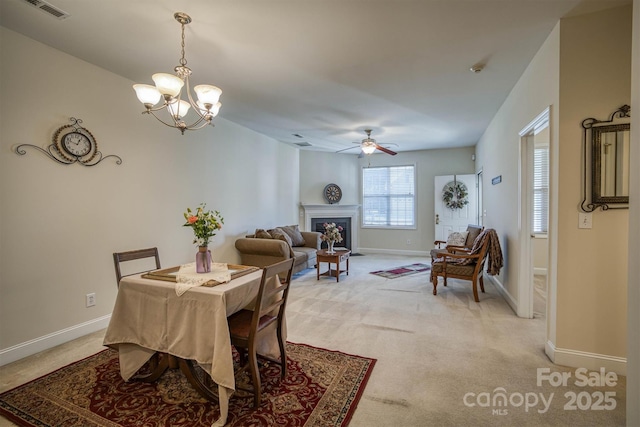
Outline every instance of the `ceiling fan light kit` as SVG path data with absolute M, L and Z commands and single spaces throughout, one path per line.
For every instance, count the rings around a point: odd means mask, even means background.
M 396 155 L 397 153 L 385 147 L 378 145 L 375 139 L 371 138 L 371 134 L 372 130 L 370 129 L 366 129 L 364 130 L 367 135 L 367 137 L 360 142 L 360 148 L 362 152 L 361 155 L 364 154 L 369 155 L 375 152 L 375 149 L 391 155 Z M 349 148 L 337 151 L 338 152 L 346 151 L 356 147 Z
M 183 135 L 185 130 L 195 130 L 200 129 L 207 125 L 213 126 L 212 119 L 217 116 L 221 106 L 219 99 L 222 93 L 221 89 L 212 85 L 198 85 L 193 88 L 199 100 L 195 101 L 191 93 L 190 80 L 192 70 L 186 66 L 187 62 L 185 55 L 185 26 L 193 21 L 190 16 L 182 12 L 175 12 L 174 17 L 181 25 L 181 57 L 178 65 L 174 69 L 176 74 L 156 73 L 151 76 L 156 86 L 144 84 L 135 84 L 133 87 L 139 100 L 145 107 L 143 114 L 151 114 L 159 121 L 167 126 L 179 129 Z M 188 125 L 183 119 L 191 108 L 197 115 L 196 121 Z M 171 122 L 167 122 L 158 117 L 155 112 L 161 110 L 166 110 L 172 120 Z M 182 90 L 186 83 L 186 101 L 182 96 Z M 154 106 L 163 98 L 163 102 L 159 107 Z
M 375 140 L 370 138 L 370 130 L 368 133 L 368 137 L 362 141 L 361 146 L 362 151 L 366 154 L 372 154 L 376 149 L 376 144 Z
M 364 139 L 361 144 L 362 150 L 365 154 L 369 154 L 373 153 L 376 149 L 385 153 L 392 155 L 396 155 L 397 153 L 393 151 L 379 145 L 375 140 L 371 138 L 371 134 L 372 130 L 370 129 L 365 129 L 365 133 L 367 134 L 367 138 Z

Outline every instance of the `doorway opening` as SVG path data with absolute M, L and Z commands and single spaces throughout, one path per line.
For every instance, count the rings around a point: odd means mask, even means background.
M 483 206 L 483 172 L 481 168 L 476 175 L 477 176 L 476 180 L 477 194 L 477 224 L 484 227 L 484 219 L 486 215 L 486 211 Z
M 549 148 L 550 144 L 549 119 L 549 107 L 520 132 L 520 151 L 521 155 L 520 174 L 519 208 L 520 212 L 520 248 L 518 297 L 518 316 L 526 318 L 547 318 L 547 310 L 549 243 L 548 245 L 549 191 Z

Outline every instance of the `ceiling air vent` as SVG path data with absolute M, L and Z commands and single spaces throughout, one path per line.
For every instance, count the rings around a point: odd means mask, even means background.
M 26 3 L 60 20 L 68 18 L 70 15 L 58 8 L 44 1 L 40 0 L 22 0 Z
M 302 147 L 308 147 L 313 146 L 310 143 L 306 142 L 301 142 L 297 143 L 293 143 L 296 145 Z

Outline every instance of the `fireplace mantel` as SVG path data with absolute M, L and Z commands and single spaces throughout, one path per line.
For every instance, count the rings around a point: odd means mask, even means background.
M 351 218 L 351 242 L 352 248 L 350 248 L 354 253 L 358 252 L 358 247 L 359 243 L 358 238 L 359 219 L 360 205 L 323 204 L 307 204 L 301 203 L 302 208 L 304 209 L 305 223 L 305 230 L 311 230 L 311 218 L 340 217 L 344 217 Z

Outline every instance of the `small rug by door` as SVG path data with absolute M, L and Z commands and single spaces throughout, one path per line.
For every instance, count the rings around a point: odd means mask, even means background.
M 417 263 L 412 264 L 385 270 L 374 271 L 370 273 L 376 275 L 389 279 L 393 279 L 405 276 L 416 274 L 422 272 L 428 271 L 432 268 L 427 264 Z
M 58 427 L 62 426 L 101 427 L 127 426 L 164 427 L 209 427 L 219 416 L 218 404 L 202 398 L 192 387 L 179 370 L 168 370 L 156 383 L 124 382 L 119 374 L 118 353 L 114 350 L 108 349 L 0 395 L 0 414 L 20 426 Z M 263 393 L 261 407 L 253 411 L 253 395 L 234 394 L 230 401 L 228 426 L 347 426 L 366 385 L 376 360 L 289 342 L 287 346 L 288 358 L 287 377 L 281 382 L 279 366 L 269 363 L 261 368 Z

